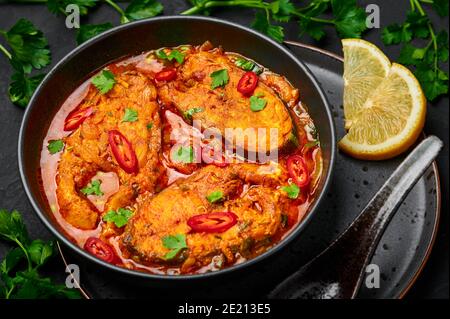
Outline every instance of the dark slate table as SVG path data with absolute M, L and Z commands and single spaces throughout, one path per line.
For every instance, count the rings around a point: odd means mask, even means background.
M 445 147 L 438 159 L 442 188 L 442 212 L 440 226 L 435 245 L 430 258 L 418 280 L 406 298 L 449 298 L 449 221 L 448 217 L 449 187 L 449 100 L 446 96 L 428 107 L 428 115 L 425 129 L 426 133 L 436 135 L 444 141 Z M 12 71 L 5 57 L 1 56 L 0 63 L 0 208 L 16 209 L 22 212 L 32 237 L 50 239 L 51 235 L 34 214 L 23 190 L 18 171 L 17 158 L 17 143 L 20 124 L 23 114 L 23 110 L 11 104 L 7 96 L 7 89 Z M 76 46 L 75 39 L 75 31 L 66 29 L 63 17 L 56 17 L 50 13 L 44 5 L 22 4 L 8 4 L 0 3 L 0 29 L 7 29 L 20 18 L 26 18 L 32 21 L 47 37 L 51 46 L 53 65 Z M 403 21 L 409 3 L 407 0 L 399 1 L 365 0 L 359 2 L 364 5 L 375 3 L 381 7 L 381 27 L 391 23 Z M 318 44 L 306 36 L 298 39 L 298 29 L 295 23 L 289 23 L 286 27 L 286 39 L 302 41 L 336 53 L 341 54 L 340 42 L 334 31 L 330 29 L 327 38 Z M 83 23 L 101 23 L 110 21 L 118 25 L 120 16 L 110 7 L 104 4 L 92 11 L 87 19 L 83 18 Z M 241 9 L 235 10 L 218 9 L 212 15 L 246 25 L 250 25 L 253 15 L 251 10 Z M 372 30 L 366 34 L 365 39 L 373 42 L 381 47 L 391 59 L 398 58 L 399 47 L 384 47 L 381 42 L 378 30 Z M 186 0 L 162 0 L 167 15 L 180 13 L 189 7 Z M 64 277 L 60 260 L 55 259 L 48 267 L 48 273 L 62 281 Z M 449 22 L 448 17 L 443 19 L 431 12 L 432 20 L 438 28 L 448 28 Z M 0 246 L 0 258 L 2 258 L 10 246 L 1 241 Z

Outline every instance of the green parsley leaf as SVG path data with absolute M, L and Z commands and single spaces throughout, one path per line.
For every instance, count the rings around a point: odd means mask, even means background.
M 263 110 L 266 106 L 267 102 L 266 100 L 255 95 L 254 95 L 250 97 L 250 108 L 253 112 L 257 112 Z
M 239 57 L 235 60 L 234 64 L 238 67 L 246 71 L 251 71 L 259 75 L 259 73 L 260 75 L 263 71 L 264 70 L 255 63 L 251 61 L 241 57 Z
M 211 89 L 214 89 L 218 87 L 223 87 L 229 82 L 229 78 L 228 71 L 227 69 L 220 69 L 222 70 L 218 70 L 211 73 L 210 76 L 212 78 Z
M 148 123 L 146 127 L 147 127 L 148 131 L 149 130 L 153 127 L 153 123 Z
M 221 191 L 215 191 L 206 196 L 207 200 L 211 203 L 214 203 L 222 200 L 223 198 L 223 192 Z
M 79 9 L 80 15 L 84 15 L 88 14 L 88 10 L 93 7 L 97 4 L 97 0 L 47 0 L 47 6 L 50 12 L 54 13 L 55 14 L 60 14 L 65 15 L 66 11 L 65 10 L 67 6 L 67 5 L 72 4 L 77 5 Z
M 192 120 L 194 114 L 198 113 L 203 112 L 203 110 L 202 108 L 194 107 L 196 108 L 192 108 L 184 112 L 184 114 L 183 114 L 186 119 L 191 120 Z
M 104 195 L 100 188 L 101 184 L 101 180 L 94 180 L 85 187 L 81 189 L 81 192 L 85 195 L 93 195 L 100 196 Z
M 48 49 L 48 43 L 42 32 L 37 29 L 31 22 L 25 19 L 19 19 L 13 27 L 7 32 L 0 30 L 0 35 L 4 36 L 7 42 L 12 49 L 14 58 L 22 65 L 24 73 L 30 73 L 33 68 L 40 69 L 50 64 L 51 58 L 50 52 Z
M 93 25 L 95 24 L 87 24 L 81 25 L 77 32 L 76 38 L 77 44 L 80 44 L 101 33 L 112 28 L 113 26 L 111 23 L 107 22 L 108 23 Z
M 29 246 L 27 248 L 28 253 L 32 262 L 37 266 L 41 266 L 46 263 L 49 258 L 53 255 L 54 249 L 54 243 L 50 241 L 51 242 L 45 242 L 41 240 L 37 239 L 38 240 L 33 240 Z
M 356 0 L 331 0 L 331 5 L 334 17 L 335 17 L 334 21 L 336 29 L 341 38 L 360 38 L 362 33 L 367 30 L 366 19 L 367 18 L 365 10 L 362 8 L 357 6 Z
M 382 32 L 382 40 L 385 45 L 399 44 L 399 43 L 403 42 L 407 42 L 411 41 L 413 34 L 413 32 L 409 29 L 409 25 L 404 25 L 406 24 L 401 25 L 397 24 L 391 24 L 383 29 Z
M 290 199 L 297 199 L 300 193 L 300 188 L 295 184 L 289 184 L 291 185 L 281 187 L 282 190 L 285 191 Z
M 271 24 L 265 12 L 263 11 L 258 11 L 255 16 L 255 18 L 253 22 L 252 23 L 252 27 L 257 30 L 267 35 L 276 41 L 280 43 L 282 43 L 284 39 L 284 31 L 283 27 Z
M 59 139 L 57 140 L 50 140 L 48 143 L 47 148 L 50 153 L 52 155 L 57 153 L 63 150 L 64 146 L 64 144 L 63 140 Z
M 155 53 L 158 58 L 165 60 L 173 61 L 174 59 L 180 64 L 182 64 L 184 62 L 185 54 L 182 53 L 177 50 L 172 50 L 168 55 L 162 48 Z
M 288 0 L 278 0 L 271 3 L 270 2 L 270 7 L 272 11 L 272 15 L 273 19 L 279 22 L 288 22 L 290 19 L 293 12 L 295 12 L 295 6 Z
M 107 212 L 103 218 L 104 221 L 113 223 L 119 228 L 120 228 L 126 225 L 128 221 L 133 214 L 134 213 L 130 210 L 124 208 L 120 208 L 116 211 L 112 210 Z
M 447 73 L 439 69 L 435 70 L 425 63 L 424 63 L 417 66 L 417 68 L 414 73 L 421 85 L 425 95 L 429 101 L 433 101 L 439 96 L 448 93 L 448 85 L 449 77 Z
M 440 62 L 447 62 L 449 58 L 449 40 L 448 33 L 444 30 L 439 32 L 436 36 L 436 40 L 438 48 L 437 47 L 438 53 L 438 58 Z
M 432 4 L 435 11 L 442 17 L 444 17 L 448 15 L 449 11 L 449 0 L 432 0 L 433 4 Z
M 172 153 L 172 158 L 175 162 L 182 163 L 193 163 L 194 161 L 194 151 L 192 146 L 187 147 L 181 146 L 176 151 Z
M 164 8 L 162 4 L 155 0 L 133 0 L 128 6 L 125 10 L 125 14 L 128 21 L 134 21 L 147 18 L 153 17 L 158 15 L 162 13 Z
M 0 236 L 11 241 L 19 241 L 22 245 L 26 244 L 29 240 L 27 231 L 25 225 L 19 212 L 15 210 L 9 212 L 4 209 L 0 209 Z
M 176 257 L 180 251 L 187 248 L 186 237 L 186 235 L 182 234 L 177 234 L 175 235 L 171 235 L 165 236 L 162 238 L 162 242 L 164 247 L 171 250 L 164 256 L 164 259 L 168 260 L 172 259 Z
M 420 38 L 427 38 L 429 35 L 429 30 L 428 26 L 429 20 L 427 16 L 422 16 L 419 12 L 415 11 L 409 11 L 407 14 L 407 18 L 405 24 L 408 25 L 414 36 Z
M 122 122 L 133 122 L 138 121 L 138 112 L 135 110 L 131 108 L 126 108 L 125 111 L 124 115 L 122 119 Z
M 315 40 L 318 41 L 322 39 L 326 34 L 324 30 L 324 25 L 321 23 L 314 21 L 310 19 L 302 18 L 300 18 L 299 22 L 299 26 L 301 31 L 300 37 L 303 33 L 307 33 L 310 36 Z
M 11 78 L 11 82 L 8 89 L 8 94 L 11 102 L 20 107 L 25 108 L 28 104 L 34 92 L 38 86 L 45 76 L 45 74 L 41 74 L 33 76 L 26 75 L 20 63 L 14 56 L 10 62 L 15 70 Z
M 24 251 L 19 247 L 16 247 L 9 251 L 4 258 L 0 264 L 0 274 L 7 275 L 8 275 L 10 271 L 14 269 L 25 257 Z
M 102 72 L 92 78 L 91 83 L 101 92 L 99 93 L 105 94 L 111 90 L 116 82 L 114 74 L 111 71 L 107 70 L 102 70 Z

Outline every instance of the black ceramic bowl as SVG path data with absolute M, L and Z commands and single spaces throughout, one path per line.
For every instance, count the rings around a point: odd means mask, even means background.
M 120 26 L 94 38 L 73 50 L 50 71 L 34 94 L 25 113 L 20 132 L 18 150 L 20 173 L 27 195 L 39 217 L 60 241 L 86 259 L 98 264 L 116 273 L 133 277 L 139 281 L 151 279 L 167 281 L 182 281 L 188 279 L 201 279 L 215 277 L 241 270 L 259 262 L 285 247 L 289 242 L 298 237 L 315 213 L 329 183 L 335 156 L 335 132 L 328 102 L 319 84 L 305 65 L 283 46 L 263 35 L 252 30 L 232 23 L 205 17 L 172 16 L 139 21 Z M 176 46 L 183 44 L 200 44 L 207 40 L 211 41 L 214 45 L 222 45 L 226 51 L 236 52 L 255 60 L 276 73 L 283 75 L 296 87 L 300 89 L 301 99 L 309 108 L 310 113 L 319 131 L 323 151 L 324 171 L 317 195 L 308 215 L 285 239 L 264 254 L 246 262 L 220 271 L 196 275 L 171 276 L 157 275 L 124 269 L 102 261 L 89 254 L 69 240 L 54 219 L 41 185 L 39 160 L 42 142 L 53 117 L 70 93 L 76 88 L 91 74 L 112 61 L 125 56 L 133 55 L 156 48 Z

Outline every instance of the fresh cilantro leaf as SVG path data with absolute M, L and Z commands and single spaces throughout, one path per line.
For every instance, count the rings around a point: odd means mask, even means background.
M 25 254 L 23 250 L 19 247 L 16 247 L 9 251 L 4 258 L 0 264 L 0 274 L 4 275 L 8 275 L 12 269 L 13 270 L 24 258 L 25 260 Z
M 383 29 L 382 32 L 382 40 L 385 45 L 389 45 L 398 44 L 402 42 L 406 43 L 411 41 L 413 34 L 413 33 L 410 29 L 408 24 L 398 25 L 400 24 L 391 24 Z
M 431 101 L 435 100 L 439 96 L 448 93 L 448 84 L 449 78 L 447 73 L 439 69 L 435 70 L 425 63 L 424 63 L 417 66 L 417 68 L 414 73 L 421 85 L 425 95 L 428 100 Z
M 212 78 L 211 89 L 214 89 L 218 87 L 223 87 L 229 82 L 229 78 L 228 71 L 227 69 L 220 69 L 222 70 L 218 70 L 211 73 L 210 76 Z
M 35 269 L 18 272 L 16 273 L 15 282 L 18 286 L 15 292 L 9 297 L 16 299 L 34 299 L 57 298 L 69 298 L 71 299 L 80 298 L 80 295 L 77 289 L 70 289 L 63 285 L 56 285 L 48 278 L 41 278 Z
M 288 22 L 290 19 L 292 14 L 295 10 L 295 6 L 288 0 L 278 0 L 271 3 L 270 2 L 270 7 L 272 11 L 272 16 L 274 20 L 281 22 Z
M 238 67 L 246 71 L 251 71 L 259 75 L 259 73 L 260 75 L 263 71 L 264 70 L 255 63 L 247 59 L 240 57 L 239 57 L 235 60 L 234 64 Z
M 449 11 L 449 0 L 433 0 L 433 7 L 438 14 L 442 17 L 444 17 L 448 15 Z
M 125 111 L 124 115 L 122 119 L 122 122 L 133 122 L 138 121 L 138 112 L 135 110 L 131 108 L 126 108 Z
M 15 70 L 11 78 L 11 82 L 8 89 L 8 94 L 11 102 L 18 106 L 25 108 L 28 104 L 34 92 L 45 76 L 45 74 L 41 74 L 33 76 L 26 75 L 20 62 L 19 63 L 14 56 L 11 61 L 12 65 Z
M 324 24 L 317 22 L 307 18 L 300 18 L 299 21 L 299 27 L 301 31 L 300 37 L 303 33 L 307 33 L 310 36 L 315 40 L 318 41 L 322 39 L 326 34 L 324 30 Z
M 92 78 L 91 83 L 101 92 L 99 93 L 105 94 L 111 90 L 116 82 L 114 74 L 111 71 L 107 70 L 102 70 L 102 72 Z
M 155 0 L 133 0 L 128 6 L 125 10 L 125 14 L 129 21 L 133 21 L 152 17 L 156 16 L 162 13 L 164 8 L 162 4 Z
M 153 127 L 153 123 L 148 123 L 146 127 L 147 127 L 148 131 L 149 130 Z
M 428 26 L 429 20 L 427 16 L 423 15 L 416 11 L 409 11 L 407 15 L 407 18 L 405 24 L 410 27 L 409 28 L 412 32 L 415 37 L 422 38 L 427 38 L 429 35 L 429 28 Z
M 95 24 L 87 24 L 81 25 L 77 32 L 76 38 L 77 44 L 80 44 L 101 33 L 112 28 L 113 26 L 111 23 L 107 22 L 108 23 L 93 25 Z
M 331 0 L 331 5 L 334 17 L 335 17 L 334 21 L 336 29 L 339 34 L 341 38 L 360 38 L 362 33 L 367 30 L 366 19 L 367 18 L 365 10 L 357 5 L 355 0 Z
M 47 148 L 50 153 L 52 155 L 57 153 L 63 150 L 64 146 L 64 144 L 63 140 L 59 139 L 57 140 L 50 140 L 48 143 Z
M 95 6 L 98 2 L 98 0 L 47 0 L 47 6 L 50 12 L 54 13 L 55 14 L 60 14 L 65 15 L 66 13 L 66 8 L 69 4 L 73 4 L 77 6 L 78 6 L 80 14 L 81 15 L 85 15 L 87 14 L 89 9 Z
M 207 200 L 211 203 L 214 203 L 222 200 L 223 198 L 223 192 L 221 191 L 215 191 L 206 196 Z
M 192 147 L 192 146 L 187 147 L 181 146 L 177 150 L 172 153 L 172 158 L 175 162 L 182 163 L 193 163 L 194 161 L 194 151 Z
M 443 62 L 447 62 L 449 57 L 449 40 L 448 33 L 444 30 L 439 32 L 436 36 L 436 40 L 438 48 L 437 47 L 438 53 L 438 57 L 439 61 Z
M 267 101 L 259 96 L 254 95 L 250 97 L 250 108 L 253 112 L 257 112 L 262 110 L 266 107 Z
M 15 210 L 9 212 L 4 209 L 0 209 L 0 236 L 11 241 L 18 241 L 22 244 L 26 244 L 29 240 L 27 231 L 25 225 L 19 212 Z
M 40 69 L 46 66 L 50 63 L 51 59 L 50 51 L 48 49 L 48 43 L 42 32 L 37 29 L 30 21 L 22 18 L 18 20 L 14 26 L 7 32 L 0 30 L 0 35 L 4 36 L 7 42 L 12 49 L 14 58 L 21 64 L 25 73 L 30 73 L 33 68 Z
M 80 190 L 84 195 L 93 195 L 100 196 L 104 195 L 100 188 L 101 184 L 101 180 L 94 180 L 85 187 Z
M 276 41 L 280 43 L 282 43 L 284 39 L 284 31 L 283 27 L 271 24 L 265 12 L 261 11 L 258 11 L 255 16 L 255 18 L 253 22 L 252 23 L 252 27 L 257 30 L 267 35 Z
M 53 255 L 54 250 L 54 246 L 53 242 L 45 242 L 41 240 L 37 239 L 38 240 L 33 240 L 29 246 L 27 248 L 28 253 L 32 262 L 37 266 L 41 266 L 46 263 L 49 258 Z
M 164 247 L 171 250 L 164 256 L 164 259 L 168 260 L 172 259 L 176 257 L 180 251 L 187 248 L 186 237 L 186 235 L 182 234 L 177 234 L 175 235 L 171 235 L 165 236 L 162 238 L 162 242 Z
M 300 188 L 295 184 L 289 184 L 291 185 L 281 187 L 282 190 L 285 191 L 290 199 L 297 199 L 300 193 Z
M 203 112 L 203 110 L 202 108 L 194 107 L 196 108 L 192 108 L 184 112 L 184 114 L 183 114 L 186 119 L 191 120 L 192 120 L 194 114 L 198 113 Z
M 184 54 L 177 50 L 172 50 L 168 55 L 162 48 L 155 53 L 158 58 L 167 60 L 171 61 L 175 59 L 179 64 L 182 64 L 184 62 L 185 54 Z
M 104 221 L 111 222 L 115 224 L 118 228 L 120 228 L 126 225 L 129 219 L 133 214 L 134 213 L 130 210 L 124 208 L 120 208 L 116 211 L 112 210 L 108 212 L 107 213 L 103 218 Z

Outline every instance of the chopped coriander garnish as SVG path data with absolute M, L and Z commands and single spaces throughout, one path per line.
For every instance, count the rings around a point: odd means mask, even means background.
M 291 185 L 281 187 L 282 190 L 286 192 L 289 198 L 294 199 L 298 198 L 298 197 L 300 193 L 300 188 L 295 184 L 289 184 Z
M 192 108 L 184 112 L 184 117 L 189 120 L 192 120 L 193 115 L 196 113 L 204 112 L 202 108 L 194 107 L 196 108 Z
M 63 140 L 59 139 L 57 140 L 50 140 L 48 143 L 47 148 L 50 153 L 52 155 L 57 153 L 63 150 L 64 146 L 64 144 Z
M 181 146 L 174 153 L 173 151 L 172 157 L 175 162 L 188 163 L 193 163 L 194 161 L 194 151 L 192 147 L 192 146 L 187 147 Z
M 126 108 L 125 111 L 122 121 L 123 122 L 134 122 L 138 120 L 138 112 L 134 109 L 130 108 Z
M 266 107 L 267 101 L 257 95 L 254 95 L 250 97 L 250 108 L 253 112 L 257 112 L 262 110 Z
M 164 260 L 169 260 L 175 258 L 178 254 L 182 250 L 187 248 L 186 237 L 186 235 L 182 234 L 177 234 L 175 235 L 171 235 L 165 236 L 162 238 L 162 242 L 164 247 L 171 250 L 164 256 Z
M 111 90 L 116 82 L 114 74 L 111 71 L 107 70 L 103 70 L 102 72 L 92 78 L 91 83 L 101 92 L 99 93 L 105 94 Z
M 100 190 L 101 180 L 94 180 L 85 187 L 81 189 L 81 192 L 85 195 L 92 195 L 101 196 L 105 194 Z
M 107 222 L 111 222 L 115 224 L 118 228 L 120 228 L 126 225 L 129 219 L 133 214 L 131 210 L 123 208 L 120 208 L 116 211 L 112 210 L 108 211 L 106 215 L 104 217 L 103 215 L 103 220 Z
M 211 73 L 210 76 L 212 78 L 211 89 L 214 89 L 218 87 L 224 87 L 229 81 L 229 77 L 227 69 L 220 69 L 222 70 L 218 70 Z
M 252 71 L 259 75 L 263 70 L 255 63 L 249 60 L 239 57 L 234 62 L 236 66 L 246 71 Z
M 172 50 L 168 55 L 162 48 L 155 53 L 158 58 L 171 61 L 175 59 L 179 64 L 182 64 L 184 61 L 185 55 L 177 50 Z
M 148 131 L 149 130 L 153 127 L 153 123 L 148 123 L 146 127 L 147 127 Z
M 214 203 L 219 201 L 223 199 L 223 192 L 221 191 L 215 191 L 206 196 L 207 199 L 210 203 Z

